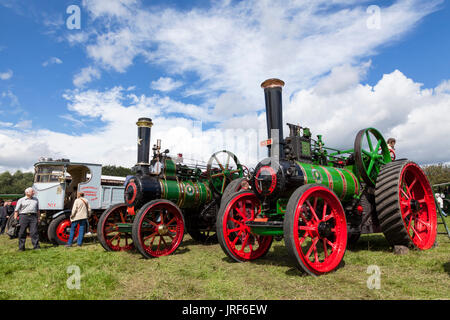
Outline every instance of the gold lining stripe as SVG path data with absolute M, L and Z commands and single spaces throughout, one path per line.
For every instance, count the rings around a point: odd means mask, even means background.
M 303 174 L 304 178 L 304 184 L 308 184 L 308 178 L 305 170 L 302 166 L 301 164 L 297 163 L 297 164 L 300 168 Z

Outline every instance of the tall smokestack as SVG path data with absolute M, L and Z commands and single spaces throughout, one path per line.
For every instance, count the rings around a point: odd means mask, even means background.
M 137 157 L 137 166 L 146 167 L 150 166 L 149 159 L 150 148 L 151 128 L 153 125 L 151 118 L 139 118 L 137 122 L 138 130 L 138 139 L 137 150 L 138 148 Z
M 282 80 L 276 79 L 268 79 L 261 84 L 261 86 L 264 90 L 265 95 L 266 113 L 268 136 L 269 140 L 276 137 L 272 137 L 271 129 L 278 129 L 278 154 L 280 158 L 284 158 L 283 138 L 282 107 L 282 89 L 285 84 Z M 271 144 L 269 147 L 269 156 L 272 156 L 273 151 Z

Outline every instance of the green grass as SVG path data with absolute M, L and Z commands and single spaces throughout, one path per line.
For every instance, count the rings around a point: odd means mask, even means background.
M 197 244 L 187 235 L 174 255 L 150 260 L 143 259 L 140 254 L 123 252 L 115 253 L 107 252 L 97 243 L 88 243 L 82 248 L 54 247 L 43 242 L 39 251 L 29 250 L 19 253 L 17 239 L 11 240 L 6 236 L 0 236 L 0 299 L 212 299 L 248 299 L 252 300 L 267 299 L 450 299 L 450 239 L 442 235 L 438 235 L 438 246 L 428 251 L 411 250 L 408 255 L 398 256 L 393 254 L 382 234 L 362 236 L 355 248 L 347 250 L 344 259 L 346 264 L 333 273 L 319 277 L 306 276 L 296 269 L 288 256 L 283 241 L 274 242 L 269 252 L 265 257 L 250 263 L 235 263 L 226 257 L 218 244 L 208 246 Z M 369 276 L 366 271 L 369 265 L 378 265 L 381 271 L 381 289 L 369 290 L 366 283 Z M 66 272 L 70 265 L 78 265 L 81 270 L 80 290 L 67 288 L 66 281 L 71 275 Z M 27 239 L 27 248 L 31 248 L 30 239 Z

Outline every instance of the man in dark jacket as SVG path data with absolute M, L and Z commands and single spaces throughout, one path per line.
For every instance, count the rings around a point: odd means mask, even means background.
M 7 202 L 2 202 L 4 201 L 0 202 L 0 235 L 4 233 L 7 221 L 8 217 L 9 218 L 6 205 L 7 205 Z

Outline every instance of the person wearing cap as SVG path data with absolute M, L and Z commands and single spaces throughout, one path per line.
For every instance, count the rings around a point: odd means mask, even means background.
M 76 227 L 79 226 L 78 236 L 77 241 L 77 246 L 82 246 L 84 234 L 88 224 L 88 218 L 91 212 L 91 209 L 88 201 L 84 197 L 84 192 L 77 192 L 77 198 L 74 202 L 72 209 L 71 216 L 70 214 L 71 225 L 70 234 L 68 242 L 65 247 L 71 247 L 72 245 L 75 233 Z
M 30 187 L 25 190 L 25 197 L 20 198 L 17 203 L 15 209 L 14 214 L 14 218 L 19 220 L 20 227 L 19 232 L 19 251 L 25 251 L 25 246 L 27 234 L 27 229 L 29 228 L 32 244 L 34 249 L 40 249 L 39 240 L 38 228 L 39 218 L 39 203 L 38 199 L 34 197 L 35 191 Z

